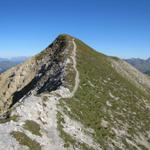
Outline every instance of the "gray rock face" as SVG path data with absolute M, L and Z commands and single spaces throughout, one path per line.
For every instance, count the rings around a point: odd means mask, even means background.
M 65 68 L 68 56 L 69 56 L 69 52 L 72 48 L 72 44 L 68 40 L 64 40 L 59 37 L 54 41 L 54 42 L 43 51 L 41 53 L 30 59 L 24 63 L 5 72 L 5 73 L 0 75 L 0 88 L 4 87 L 3 88 L 0 92 L 1 101 L 0 104 L 1 111 L 4 112 L 9 108 L 10 108 L 17 102 L 26 95 L 30 95 L 32 90 L 35 94 L 39 94 L 46 91 L 51 91 L 55 90 L 60 86 L 65 83 Z

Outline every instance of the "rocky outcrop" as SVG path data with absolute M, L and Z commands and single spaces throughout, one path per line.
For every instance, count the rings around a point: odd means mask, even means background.
M 76 62 L 75 58 L 76 50 L 76 46 L 74 42 L 72 37 L 67 38 L 65 34 L 65 40 L 64 36 L 60 36 L 47 48 L 39 54 L 29 60 L 23 64 L 13 68 L 5 73 L 1 76 L 1 80 L 4 83 L 1 86 L 8 82 L 9 86 L 4 87 L 10 92 L 2 98 L 2 104 L 1 109 L 4 106 L 5 98 L 10 102 L 5 107 L 3 111 L 7 111 L 1 116 L 0 123 L 0 132 L 1 134 L 0 139 L 4 136 L 3 140 L 0 140 L 0 145 L 1 149 L 34 149 L 52 149 L 56 150 L 59 149 L 63 149 L 64 142 L 59 136 L 59 134 L 57 122 L 58 122 L 57 117 L 58 109 L 57 107 L 59 98 L 69 98 L 73 96 L 76 91 L 78 87 L 79 81 L 79 75 L 76 68 Z M 75 85 L 72 92 L 67 88 L 69 83 L 66 81 L 66 77 L 71 70 L 75 72 L 77 81 L 73 81 Z M 7 128 L 7 132 L 3 133 L 3 129 Z M 39 125 L 37 135 L 35 130 Z M 20 136 L 21 136 L 22 141 L 18 141 Z M 9 111 L 8 107 L 12 107 Z M 32 130 L 34 131 L 32 134 Z
M 30 59 L 24 63 L 13 68 L 0 75 L 0 106 L 0 112 L 2 113 L 6 111 L 7 111 L 7 109 L 11 107 L 23 97 L 26 95 L 30 95 L 32 91 L 35 94 L 39 94 L 46 91 L 52 91 L 57 89 L 61 84 L 67 85 L 65 79 L 65 77 L 67 66 L 66 66 L 68 62 L 70 50 L 72 50 L 72 45 L 69 40 L 63 39 L 60 35 L 56 40 L 43 51 L 41 53 Z

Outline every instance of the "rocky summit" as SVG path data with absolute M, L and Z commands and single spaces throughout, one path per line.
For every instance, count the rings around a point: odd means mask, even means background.
M 141 73 L 126 62 L 115 57 L 110 57 L 97 52 L 79 40 L 69 35 L 59 35 L 56 40 L 39 54 L 29 59 L 23 63 L 6 71 L 0 75 L 0 150 L 86 150 L 150 150 L 150 79 L 145 75 Z

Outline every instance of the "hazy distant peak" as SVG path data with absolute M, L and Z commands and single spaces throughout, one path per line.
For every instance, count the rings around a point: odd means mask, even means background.
M 148 74 L 150 74 L 150 56 L 148 59 L 134 58 L 129 59 L 125 59 L 125 61 L 126 61 L 142 72 Z

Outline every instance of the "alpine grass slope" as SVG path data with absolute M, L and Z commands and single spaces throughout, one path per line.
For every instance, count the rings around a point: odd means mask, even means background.
M 109 57 L 103 54 L 97 52 L 79 40 L 68 35 L 59 35 L 55 41 L 39 54 L 31 58 L 22 64 L 12 68 L 0 75 L 0 150 L 7 150 L 61 150 L 66 149 L 71 150 L 75 149 L 88 150 L 126 150 L 130 149 L 145 150 L 150 150 L 150 79 L 122 60 L 114 57 Z

